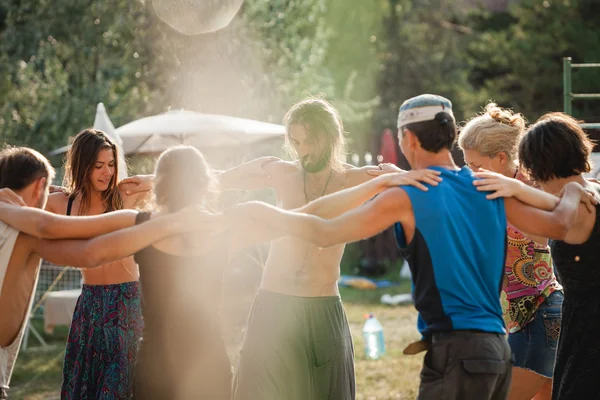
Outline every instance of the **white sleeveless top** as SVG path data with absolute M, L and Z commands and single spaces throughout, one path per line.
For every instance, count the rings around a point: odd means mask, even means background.
M 32 305 L 37 285 L 37 275 L 30 298 L 28 310 L 23 320 L 18 334 L 13 342 L 8 346 L 4 348 L 0 347 L 0 388 L 8 389 L 11 377 L 20 346 L 22 341 L 29 317 L 30 310 Z M 3 287 L 4 280 L 10 259 L 18 236 L 20 232 L 0 221 L 0 294 Z

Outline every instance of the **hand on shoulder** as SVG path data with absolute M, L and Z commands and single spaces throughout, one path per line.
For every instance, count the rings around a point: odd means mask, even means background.
M 494 199 L 502 197 L 508 198 L 509 197 L 517 197 L 518 193 L 527 185 L 519 180 L 507 177 L 501 174 L 481 169 L 480 169 L 473 174 L 477 179 L 473 181 L 473 185 L 476 186 L 478 191 L 492 192 L 485 197 L 488 199 Z
M 566 184 L 558 195 L 558 197 L 563 197 L 567 191 L 571 190 L 576 191 L 581 193 L 581 202 L 585 207 L 589 213 L 592 213 L 600 200 L 600 195 L 596 189 L 596 188 L 585 186 L 585 187 L 576 182 L 570 182 Z
M 389 173 L 406 172 L 394 164 L 390 163 L 382 163 L 377 166 L 366 166 L 361 168 L 368 174 L 373 176 L 377 176 Z
M 130 177 L 121 180 L 118 184 L 119 192 L 123 198 L 126 196 L 144 192 L 148 192 L 153 189 L 154 181 L 154 175 L 138 175 Z
M 50 212 L 57 214 L 65 214 L 67 206 L 69 197 L 66 193 L 62 191 L 57 192 L 52 193 L 48 196 L 48 200 L 45 209 Z

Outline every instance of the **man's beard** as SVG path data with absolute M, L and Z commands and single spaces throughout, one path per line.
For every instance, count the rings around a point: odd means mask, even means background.
M 301 164 L 304 170 L 308 173 L 317 173 L 325 169 L 328 165 L 331 159 L 331 155 L 328 151 L 327 153 L 320 155 L 316 160 L 310 157 L 310 154 L 305 155 L 301 160 Z

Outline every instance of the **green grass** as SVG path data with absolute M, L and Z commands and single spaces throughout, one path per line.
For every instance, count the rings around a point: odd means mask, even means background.
M 35 400 L 58 399 L 60 394 L 60 387 L 62 380 L 62 370 L 66 340 L 68 333 L 68 327 L 57 327 L 52 335 L 46 334 L 43 330 L 43 321 L 35 319 L 32 323 L 50 347 L 47 349 L 42 349 L 34 336 L 29 336 L 28 351 L 20 351 L 11 381 L 11 387 L 9 393 L 11 399 Z
M 357 399 L 413 399 L 417 397 L 418 389 L 419 375 L 422 363 L 422 355 L 406 356 L 402 354 L 403 349 L 410 343 L 421 339 L 416 329 L 416 313 L 412 306 L 391 307 L 378 304 L 360 304 L 346 303 L 345 307 L 354 341 L 355 349 L 355 368 L 357 392 Z M 365 313 L 374 313 L 383 326 L 386 349 L 386 355 L 378 360 L 370 360 L 366 358 L 362 336 L 362 329 Z

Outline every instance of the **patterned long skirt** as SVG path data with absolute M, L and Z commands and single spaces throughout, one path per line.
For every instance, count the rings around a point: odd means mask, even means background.
M 61 394 L 61 400 L 95 400 L 132 399 L 132 393 L 135 363 L 143 330 L 139 282 L 128 282 L 128 283 L 109 285 L 84 285 L 75 309 L 66 347 Z

